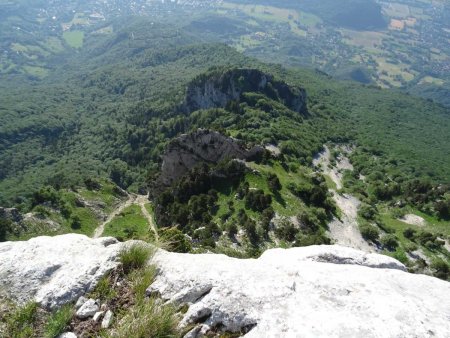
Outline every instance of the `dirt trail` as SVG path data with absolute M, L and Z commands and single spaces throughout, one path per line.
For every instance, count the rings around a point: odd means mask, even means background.
M 348 194 L 340 194 L 334 190 L 330 189 L 336 204 L 342 213 L 341 219 L 334 217 L 332 221 L 328 224 L 331 237 L 337 244 L 369 252 L 376 251 L 363 238 L 359 230 L 357 219 L 357 213 L 360 203 L 357 198 Z M 353 167 L 346 156 L 342 155 L 338 157 L 336 167 L 330 167 L 330 159 L 331 153 L 328 147 L 324 145 L 324 150 L 314 158 L 313 163 L 317 167 L 321 168 L 322 172 L 330 177 L 336 185 L 337 190 L 342 189 L 342 170 L 353 170 Z M 349 149 L 344 149 L 344 153 L 350 151 Z
M 136 195 L 132 194 L 128 194 L 128 199 L 124 201 L 123 201 L 110 213 L 105 221 L 96 228 L 94 233 L 93 238 L 98 238 L 103 234 L 106 223 L 107 224 L 110 222 L 126 208 L 132 205 L 136 199 Z
M 152 215 L 150 214 L 145 206 L 149 201 L 148 196 L 144 195 L 138 195 L 135 201 L 135 203 L 139 205 L 141 208 L 142 213 L 147 220 L 148 223 L 151 231 L 154 233 L 156 241 L 158 241 L 159 237 Z

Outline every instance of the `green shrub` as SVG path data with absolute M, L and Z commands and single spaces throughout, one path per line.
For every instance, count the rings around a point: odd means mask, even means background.
M 72 229 L 77 230 L 75 229 L 80 229 L 81 227 L 81 220 L 79 216 L 76 215 L 71 218 L 71 223 L 70 225 Z
M 403 231 L 403 233 L 404 237 L 411 240 L 414 239 L 416 232 L 416 230 L 412 228 L 408 228 Z
M 54 338 L 58 336 L 65 331 L 66 328 L 73 316 L 74 312 L 72 307 L 70 304 L 66 304 L 51 315 L 45 327 L 45 338 Z
M 412 252 L 418 249 L 418 247 L 415 243 L 409 242 L 404 245 L 404 248 L 406 252 Z
M 237 226 L 234 222 L 231 222 L 227 224 L 226 228 L 228 232 L 229 237 L 233 238 L 233 237 L 237 235 L 238 231 L 238 227 Z
M 404 251 L 399 249 L 400 250 L 396 250 L 393 255 L 393 258 L 397 259 L 397 260 L 406 265 L 407 263 L 408 265 L 409 260 L 405 252 Z
M 395 236 L 391 234 L 387 234 L 382 237 L 381 240 L 382 245 L 388 250 L 390 251 L 394 251 L 398 246 L 398 242 L 396 237 Z
M 327 237 L 325 233 L 321 232 L 317 232 L 317 233 L 306 235 L 300 233 L 296 236 L 296 240 L 294 245 L 300 247 L 314 245 L 327 245 L 331 244 L 330 238 Z
M 362 217 L 367 220 L 374 220 L 378 213 L 375 207 L 371 205 L 366 204 L 362 204 L 358 211 L 358 215 Z
M 431 263 L 431 268 L 433 271 L 433 275 L 440 279 L 447 280 L 450 278 L 450 266 L 443 260 L 441 259 L 437 259 Z
M 372 225 L 370 225 L 366 224 L 368 225 L 363 225 L 359 227 L 361 234 L 365 240 L 376 241 L 379 239 L 379 232 L 378 228 Z
M 280 191 L 282 188 L 282 186 L 278 177 L 276 174 L 270 173 L 268 176 L 268 185 L 270 190 L 274 193 Z
M 405 214 L 405 210 L 398 208 L 393 208 L 391 211 L 391 216 L 396 219 L 403 217 Z
M 420 233 L 415 237 L 419 242 L 419 243 L 425 246 L 430 250 L 434 250 L 438 249 L 443 246 L 445 242 L 439 239 L 438 239 L 437 235 L 427 231 L 424 231 Z
M 124 272 L 129 273 L 130 271 L 144 267 L 152 255 L 154 250 L 149 247 L 142 244 L 134 244 L 122 250 L 119 255 L 120 261 L 122 263 Z
M 10 220 L 1 218 L 3 219 L 0 219 L 0 242 L 5 241 L 6 241 L 7 234 L 9 231 L 12 223 Z
M 160 233 L 160 239 L 166 244 L 169 251 L 182 253 L 186 253 L 190 252 L 192 248 L 190 242 L 182 232 L 173 226 L 172 228 L 167 228 L 163 229 Z
M 41 205 L 37 205 L 33 210 L 36 214 L 42 217 L 46 217 L 50 215 L 50 214 L 49 210 L 45 207 Z
M 298 235 L 299 230 L 295 225 L 291 223 L 289 219 L 285 218 L 284 217 L 279 223 L 275 229 L 275 235 L 280 239 L 290 242 L 294 241 L 296 238 L 297 233 Z

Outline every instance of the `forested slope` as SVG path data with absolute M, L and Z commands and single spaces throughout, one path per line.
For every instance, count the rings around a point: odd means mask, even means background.
M 1 115 L 1 197 L 3 205 L 20 196 L 25 196 L 44 183 L 62 184 L 75 183 L 84 175 L 98 175 L 114 169 L 121 172 L 120 184 L 125 187 L 132 185 L 135 189 L 143 183 L 149 169 L 157 169 L 160 155 L 167 140 L 190 128 L 184 123 L 188 117 L 173 108 L 183 100 L 185 87 L 192 78 L 212 67 L 228 65 L 234 67 L 246 66 L 257 67 L 291 83 L 304 87 L 308 94 L 308 103 L 312 116 L 299 131 L 305 149 L 297 149 L 306 164 L 310 162 L 313 152 L 319 149 L 323 141 L 333 138 L 348 139 L 373 148 L 398 161 L 396 168 L 415 176 L 428 176 L 441 182 L 448 181 L 450 166 L 448 152 L 449 113 L 443 107 L 395 92 L 342 82 L 337 82 L 318 72 L 302 70 L 285 70 L 278 66 L 265 65 L 246 57 L 223 45 L 199 44 L 194 36 L 186 36 L 165 26 L 154 25 L 150 28 L 145 20 L 140 19 L 110 36 L 86 41 L 86 47 L 71 57 L 44 80 L 28 84 L 18 78 L 15 86 L 3 87 Z M 252 129 L 243 134 L 244 139 L 252 140 Z

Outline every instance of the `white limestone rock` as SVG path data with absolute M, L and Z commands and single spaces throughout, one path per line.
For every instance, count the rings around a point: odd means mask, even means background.
M 77 309 L 76 316 L 81 319 L 85 319 L 91 317 L 93 317 L 99 310 L 99 306 L 96 300 L 92 299 L 88 299 L 78 310 Z
M 196 327 L 185 336 L 192 338 L 206 334 L 205 329 L 209 327 L 235 332 L 248 332 L 245 337 L 446 337 L 450 331 L 450 283 L 432 277 L 407 273 L 403 264 L 389 257 L 376 254 L 369 254 L 353 249 L 337 246 L 313 246 L 302 248 L 268 250 L 258 259 L 241 260 L 220 255 L 208 254 L 197 255 L 170 253 L 160 250 L 152 261 L 158 266 L 159 273 L 154 282 L 148 289 L 148 293 L 159 294 L 170 302 L 191 304 L 180 325 L 184 327 L 198 323 Z
M 105 314 L 101 324 L 101 327 L 104 329 L 108 329 L 112 323 L 113 317 L 113 312 L 110 310 L 108 310 Z
M 86 297 L 82 296 L 80 296 L 77 301 L 75 305 L 75 308 L 78 310 L 88 299 Z
M 100 320 L 104 313 L 104 311 L 99 311 L 95 313 L 93 317 L 93 321 L 96 322 L 98 322 Z
M 33 238 L 27 241 L 19 242 L 8 242 L 0 243 L 0 294 L 21 303 L 34 300 L 47 308 L 52 309 L 77 299 L 82 295 L 92 290 L 100 279 L 118 264 L 116 257 L 122 245 L 114 238 L 100 238 L 95 240 L 83 235 L 73 234 L 60 235 L 62 236 L 49 237 L 45 236 Z
M 72 332 L 66 332 L 61 334 L 56 338 L 77 338 L 77 336 Z

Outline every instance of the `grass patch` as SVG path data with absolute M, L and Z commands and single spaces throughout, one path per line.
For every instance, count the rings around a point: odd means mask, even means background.
M 132 289 L 137 303 L 140 303 L 145 300 L 146 290 L 150 284 L 151 285 L 156 275 L 156 269 L 154 265 L 143 268 L 145 269 L 136 270 L 130 273 L 129 278 L 131 281 Z
M 6 322 L 5 337 L 24 338 L 32 337 L 34 332 L 34 324 L 36 317 L 38 306 L 36 302 L 31 302 L 16 309 L 6 317 Z
M 48 74 L 48 70 L 42 67 L 34 66 L 25 66 L 23 67 L 27 74 L 39 78 L 43 78 L 47 76 Z
M 50 37 L 46 40 L 45 45 L 46 49 L 47 49 L 53 53 L 58 53 L 64 51 L 64 47 L 60 39 L 56 37 Z
M 337 191 L 337 187 L 336 183 L 332 180 L 330 176 L 326 174 L 323 174 L 324 177 L 327 185 L 329 189 L 331 189 Z
M 141 244 L 137 244 L 124 249 L 120 254 L 120 261 L 122 262 L 124 271 L 127 275 L 135 301 L 134 305 L 124 312 L 120 313 L 112 332 L 108 337 L 121 338 L 145 338 L 149 337 L 160 338 L 180 337 L 177 328 L 178 320 L 176 316 L 176 308 L 172 305 L 162 305 L 160 299 L 146 297 L 146 290 L 153 281 L 156 274 L 156 269 L 154 265 L 146 266 L 148 260 L 154 252 L 153 249 Z
M 132 308 L 117 322 L 114 332 L 110 337 L 119 338 L 127 338 L 131 337 L 136 338 L 146 338 L 150 337 L 157 338 L 171 338 L 180 337 L 177 328 L 176 309 L 170 305 L 161 305 L 158 299 L 151 298 L 145 300 Z
M 107 300 L 108 301 L 112 299 L 117 296 L 117 292 L 111 286 L 111 279 L 110 275 L 106 275 L 100 279 L 94 290 L 92 292 L 90 296 L 90 298 L 96 299 Z
M 74 208 L 72 212 L 72 218 L 77 217 L 80 223 L 79 228 L 69 225 L 71 232 L 85 234 L 89 236 L 94 233 L 95 229 L 99 222 L 94 212 L 87 208 Z
M 112 212 L 119 199 L 125 198 L 125 196 L 121 195 L 117 187 L 112 183 L 105 180 L 100 181 L 101 188 L 98 190 L 80 189 L 79 194 L 85 199 L 92 201 L 92 202 L 99 201 L 104 202 L 105 206 L 104 212 L 108 213 Z
M 122 250 L 119 255 L 120 262 L 122 263 L 124 272 L 128 273 L 136 269 L 143 268 L 154 252 L 154 249 L 151 248 L 142 244 L 134 244 Z
M 81 48 L 83 45 L 84 37 L 84 33 L 85 32 L 76 30 L 74 31 L 67 31 L 63 33 L 63 37 L 66 43 L 71 47 L 76 48 Z
M 154 214 L 153 205 L 150 203 L 146 203 L 145 206 L 145 208 L 151 216 L 152 215 Z
M 54 338 L 58 336 L 65 331 L 67 326 L 73 317 L 74 311 L 71 304 L 66 304 L 59 309 L 51 315 L 45 327 L 45 338 Z
M 109 223 L 105 227 L 104 231 L 103 236 L 110 236 L 118 238 L 127 239 L 139 239 L 146 240 L 150 239 L 149 226 L 146 218 L 142 214 L 140 206 L 136 205 L 131 205 L 123 210 L 121 214 L 120 214 Z

